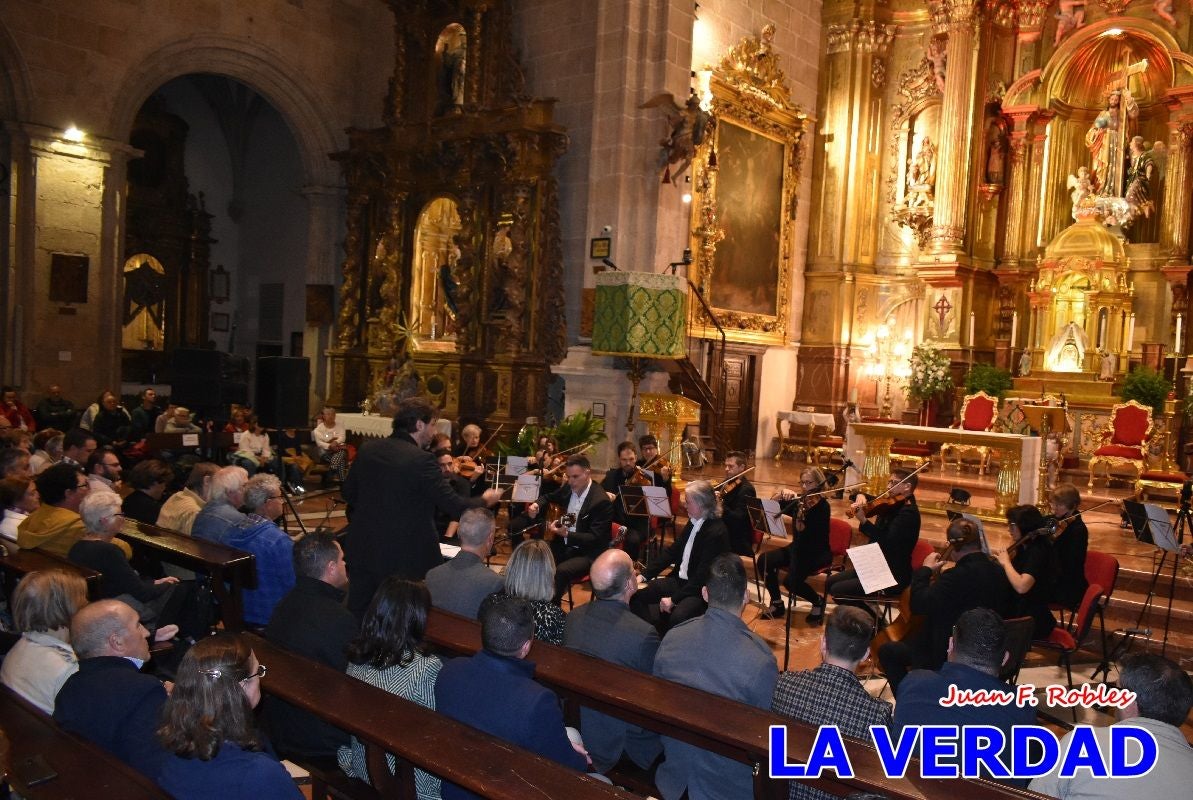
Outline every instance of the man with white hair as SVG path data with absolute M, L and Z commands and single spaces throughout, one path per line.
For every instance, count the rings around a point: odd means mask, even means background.
M 223 541 L 226 545 L 254 554 L 256 563 L 256 587 L 243 592 L 244 618 L 249 625 L 264 626 L 268 624 L 276 606 L 295 585 L 295 575 L 293 563 L 293 540 L 273 522 L 283 514 L 284 503 L 280 480 L 275 475 L 261 473 L 248 480 L 243 491 L 244 503 L 250 511 L 247 517 L 251 522 L 248 527 L 232 527 Z
M 464 512 L 459 521 L 457 532 L 461 549 L 451 560 L 428 571 L 425 581 L 435 607 L 473 619 L 477 618 L 481 602 L 489 595 L 502 589 L 505 581 L 485 565 L 484 560 L 492 550 L 494 529 L 494 514 L 487 509 L 473 508 Z
M 249 478 L 247 471 L 240 467 L 230 466 L 219 469 L 212 477 L 209 496 L 205 505 L 195 518 L 191 532 L 193 536 L 225 544 L 228 538 L 235 530 L 250 527 L 254 524 L 240 509 L 244 504 L 244 491 Z

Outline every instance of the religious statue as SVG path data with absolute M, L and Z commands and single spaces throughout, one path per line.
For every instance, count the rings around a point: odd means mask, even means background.
M 1058 20 L 1054 42 L 1057 46 L 1066 36 L 1084 25 L 1085 0 L 1061 0 L 1059 5 L 1060 9 L 1055 16 Z
M 942 37 L 933 37 L 928 44 L 925 55 L 931 65 L 934 80 L 939 91 L 943 94 L 945 90 L 945 84 L 947 69 L 947 39 Z
M 1078 217 L 1077 212 L 1082 200 L 1093 195 L 1094 191 L 1093 181 L 1088 167 L 1080 166 L 1076 175 L 1069 174 L 1067 184 L 1067 188 L 1071 190 L 1070 195 L 1072 202 L 1072 216 L 1075 221 Z
M 1085 141 L 1092 158 L 1095 191 L 1100 195 L 1121 196 L 1122 186 L 1122 166 L 1125 160 L 1123 144 L 1130 141 L 1133 129 L 1139 113 L 1137 104 L 1128 92 L 1116 88 L 1109 93 L 1106 108 L 1100 112 L 1086 134 Z
M 1018 372 L 1020 377 L 1028 377 L 1031 373 L 1032 357 L 1030 351 L 1025 349 L 1021 355 L 1018 362 Z
M 1173 13 L 1174 9 L 1172 0 L 1154 0 L 1153 5 L 1153 9 L 1154 13 L 1174 28 L 1178 23 Z
M 664 170 L 664 182 L 678 179 L 687 169 L 695 155 L 696 147 L 700 145 L 711 131 L 714 122 L 710 114 L 701 107 L 699 95 L 691 91 L 683 108 L 676 103 L 672 94 L 668 92 L 660 93 L 638 107 L 651 108 L 662 107 L 667 110 L 668 135 L 658 142 L 662 149 L 659 158 L 659 168 Z M 673 176 L 669 170 L 670 164 L 679 164 Z
M 1082 372 L 1086 350 L 1090 347 L 1088 336 L 1082 327 L 1071 321 L 1059 330 L 1050 342 L 1045 359 L 1045 367 L 1053 371 L 1064 372 Z
M 909 168 L 907 178 L 907 207 L 912 208 L 924 208 L 931 209 L 934 204 L 934 188 L 936 177 L 936 148 L 929 138 L 925 136 L 921 141 L 919 149 L 915 156 L 909 161 Z
M 1117 370 L 1117 356 L 1105 349 L 1100 349 L 1098 352 L 1100 359 L 1100 369 L 1098 379 L 1100 381 L 1114 382 L 1115 378 L 1115 374 Z
M 1005 141 L 1000 131 L 995 127 L 989 141 L 989 150 L 987 159 L 985 179 L 987 184 L 1000 186 L 1004 184 L 1005 168 Z
M 1125 198 L 1135 212 L 1149 218 L 1154 206 L 1152 199 L 1152 187 L 1157 176 L 1155 161 L 1142 136 L 1134 136 L 1130 143 L 1130 160 L 1127 173 L 1127 184 Z
M 467 48 L 467 35 L 463 28 L 451 32 L 445 42 L 442 54 L 442 111 L 452 113 L 461 113 L 464 102 Z

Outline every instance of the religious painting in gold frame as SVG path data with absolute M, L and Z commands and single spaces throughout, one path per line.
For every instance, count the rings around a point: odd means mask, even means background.
M 793 238 L 802 151 L 801 143 L 809 118 L 790 100 L 785 78 L 765 39 L 747 38 L 727 55 L 708 79 L 709 107 L 715 125 L 698 148 L 693 164 L 694 176 L 691 229 L 694 262 L 692 276 L 732 341 L 760 344 L 782 344 L 787 336 L 794 253 Z M 711 330 L 703 323 L 701 305 L 694 302 L 692 331 Z M 748 50 L 755 58 L 738 58 L 738 50 Z

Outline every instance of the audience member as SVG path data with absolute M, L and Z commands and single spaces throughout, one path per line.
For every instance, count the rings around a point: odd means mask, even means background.
M 230 412 L 230 419 L 225 425 L 223 431 L 230 433 L 243 433 L 250 431 L 250 426 L 247 420 L 247 413 L 244 407 L 237 405 L 232 405 Z
M 630 606 L 640 617 L 655 624 L 661 632 L 703 613 L 708 606 L 702 593 L 713 561 L 721 554 L 729 551 L 728 535 L 723 521 L 718 518 L 716 497 L 708 481 L 694 481 L 685 488 L 685 506 L 690 519 L 677 539 L 646 567 L 644 577 L 649 583 L 632 597 Z M 667 577 L 655 578 L 666 567 L 673 568 Z M 657 603 L 657 618 L 653 609 Z
M 37 421 L 41 428 L 53 427 L 65 431 L 74 427 L 78 413 L 73 403 L 69 400 L 62 397 L 61 386 L 54 384 L 49 386 L 47 395 L 38 402 L 34 412 Z
M 569 741 L 558 699 L 552 692 L 534 681 L 534 663 L 527 660 L 534 633 L 533 611 L 527 602 L 515 598 L 506 602 L 490 604 L 481 611 L 482 649 L 470 657 L 453 659 L 442 665 L 434 691 L 435 706 L 440 713 L 575 770 L 586 770 L 588 761 L 584 748 Z M 442 784 L 442 800 L 472 800 L 477 796 L 447 781 Z
M 485 598 L 480 607 L 479 616 L 483 616 L 486 606 L 508 602 L 513 599 L 525 600 L 531 607 L 535 623 L 534 638 L 555 645 L 562 645 L 566 613 L 552 601 L 555 567 L 550 549 L 544 541 L 535 539 L 524 542 L 515 549 L 506 565 L 503 588 Z
M 173 420 L 174 411 L 177 406 L 173 403 L 167 403 L 161 414 L 155 420 L 153 432 L 158 434 L 165 433 L 166 425 Z
M 564 646 L 646 674 L 652 674 L 659 638 L 655 628 L 631 612 L 627 604 L 637 588 L 634 562 L 623 550 L 610 549 L 601 554 L 593 563 L 590 574 L 593 592 L 592 601 L 574 608 L 569 614 L 565 625 Z M 581 708 L 581 729 L 595 772 L 606 773 L 621 760 L 623 753 L 640 768 L 649 769 L 662 752 L 659 735 L 588 708 Z
M 857 608 L 842 605 L 829 615 L 824 633 L 820 640 L 821 664 L 812 669 L 798 672 L 783 672 L 778 678 L 771 707 L 774 712 L 814 726 L 831 725 L 837 727 L 842 734 L 866 741 L 870 739 L 869 726 L 889 726 L 893 720 L 891 704 L 873 697 L 863 688 L 856 675 L 856 666 L 870 655 L 869 645 L 874 635 L 874 624 L 871 616 Z M 788 800 L 829 800 L 835 796 L 797 781 L 790 781 Z
M 1093 728 L 1100 753 L 1112 752 L 1111 727 L 1121 726 L 1142 728 L 1152 734 L 1158 747 L 1155 765 L 1146 775 L 1127 778 L 1093 778 L 1089 769 L 1077 769 L 1072 778 L 1060 778 L 1058 765 L 1050 774 L 1031 780 L 1030 789 L 1053 797 L 1089 800 L 1118 800 L 1122 798 L 1176 798 L 1186 794 L 1193 785 L 1193 750 L 1181 729 L 1193 706 L 1193 685 L 1187 672 L 1171 660 L 1152 653 L 1130 653 L 1120 659 L 1118 688 L 1136 693 L 1134 702 L 1116 711 L 1118 720 L 1114 726 Z M 1059 766 L 1072 743 L 1073 731 L 1061 738 Z
M 0 506 L 3 510 L 3 518 L 0 522 L 0 536 L 13 542 L 17 542 L 19 525 L 42 504 L 35 481 L 17 478 L 5 478 L 0 481 Z
M 163 428 L 163 433 L 172 434 L 181 434 L 198 433 L 202 431 L 201 427 L 193 422 L 191 413 L 189 409 L 183 406 L 174 406 L 172 411 Z
M 81 468 L 67 464 L 60 464 L 49 468 L 36 478 L 36 485 L 42 504 L 18 525 L 17 543 L 23 549 L 39 548 L 65 558 L 70 549 L 86 531 L 78 512 L 79 506 L 90 490 Z
M 948 646 L 956 621 L 963 612 L 977 608 L 991 609 L 1002 618 L 1011 610 L 1012 591 L 1003 569 L 984 552 L 979 519 L 964 516 L 951 521 L 945 534 L 954 553 L 955 567 L 942 573 L 943 561 L 938 553 L 930 553 L 911 579 L 911 613 L 924 616 L 924 623 L 918 633 L 902 640 L 885 644 L 879 648 L 878 658 L 897 698 L 899 685 L 910 669 L 937 669 L 945 662 Z
M 69 677 L 78 671 L 78 660 L 70 644 L 70 623 L 72 616 L 88 602 L 86 582 L 80 576 L 57 570 L 29 572 L 17 585 L 12 598 L 12 615 L 14 624 L 21 637 L 4 658 L 0 673 L 0 682 L 48 714 L 53 714 L 57 694 Z
M 206 503 L 210 493 L 211 480 L 220 468 L 216 464 L 209 462 L 201 462 L 192 466 L 182 490 L 170 496 L 164 503 L 156 521 L 156 525 L 191 536 L 194 521 Z
M 451 560 L 428 571 L 425 579 L 434 607 L 473 619 L 477 618 L 481 602 L 489 595 L 502 589 L 505 583 L 502 577 L 488 568 L 485 562 L 493 547 L 495 521 L 493 514 L 486 509 L 473 508 L 468 510 L 461 516 L 457 530 L 460 550 Z
M 31 456 L 34 450 L 33 445 L 34 434 L 24 429 L 10 427 L 0 435 L 0 442 L 3 442 L 6 447 L 13 448 Z
M 704 614 L 673 627 L 660 644 L 653 667 L 656 676 L 764 709 L 770 708 L 778 673 L 777 664 L 769 646 L 746 626 L 739 616 L 749 598 L 746 575 L 739 556 L 725 551 L 711 562 L 701 593 L 708 607 Z M 687 791 L 690 797 L 748 798 L 753 796 L 752 770 L 749 766 L 668 737 L 662 737 L 665 759 L 656 772 L 656 784 L 666 800 L 677 800 Z
M 348 675 L 429 709 L 435 710 L 435 685 L 443 664 L 437 656 L 425 654 L 423 643 L 431 597 L 424 584 L 392 577 L 383 582 L 366 613 L 359 635 L 348 646 Z M 365 746 L 353 736 L 349 745 L 340 748 L 337 759 L 341 769 L 348 775 L 368 782 L 368 767 Z M 414 773 L 417 795 L 421 800 L 440 797 L 440 779 L 417 768 Z M 387 753 L 386 758 L 391 774 L 397 768 L 393 757 Z
M 18 428 L 32 433 L 37 430 L 37 425 L 31 412 L 20 400 L 15 386 L 4 386 L 0 392 L 2 392 L 2 399 L 0 399 L 0 411 L 8 420 L 13 428 Z
M 157 778 L 166 754 L 154 736 L 167 695 L 166 688 L 154 677 L 141 673 L 140 669 L 150 657 L 147 631 L 140 623 L 136 611 L 125 603 L 108 599 L 86 605 L 73 616 L 70 627 L 71 643 L 79 659 L 79 670 L 67 680 L 58 694 L 53 717 L 60 726 L 93 742 L 153 780 Z
M 1053 573 L 1051 543 L 1046 534 L 1049 529 L 1038 509 L 1032 505 L 1019 505 L 1006 510 L 1006 515 L 1015 553 L 1011 557 L 1005 549 L 994 553 L 1005 573 L 1014 594 L 1010 616 L 1031 616 L 1034 621 L 1033 640 L 1048 640 L 1056 626 L 1056 621 L 1049 608 Z
M 122 487 L 121 481 L 123 469 L 118 456 L 113 448 L 109 446 L 101 446 L 94 451 L 88 459 L 85 465 L 88 482 L 92 491 L 106 491 L 119 493 Z
M 173 691 L 164 706 L 157 736 L 167 755 L 157 778 L 160 786 L 178 800 L 302 800 L 303 795 L 285 768 L 271 752 L 255 726 L 253 710 L 261 700 L 260 680 L 267 673 L 243 637 L 225 634 L 204 639 L 191 648 L 182 660 Z
M 157 396 L 155 390 L 151 388 L 145 388 L 139 395 L 140 403 L 130 414 L 131 425 L 130 430 L 130 440 L 137 441 L 144 439 L 149 435 L 155 433 L 156 421 L 163 411 L 156 403 Z
M 211 478 L 209 498 L 194 519 L 191 530 L 193 536 L 210 540 L 225 544 L 234 531 L 251 527 L 256 523 L 239 510 L 244 504 L 244 490 L 249 479 L 246 471 L 240 467 L 230 466 L 219 469 Z
M 350 451 L 346 442 L 346 431 L 336 421 L 336 409 L 326 405 L 322 411 L 321 419 L 312 432 L 312 438 L 318 451 L 320 462 L 327 464 L 337 480 L 342 483 L 346 476 Z
M 230 526 L 221 541 L 231 547 L 254 554 L 256 570 L 256 587 L 243 590 L 243 612 L 245 621 L 251 625 L 264 626 L 268 623 L 277 604 L 295 586 L 295 575 L 293 563 L 293 540 L 273 522 L 283 513 L 283 498 L 279 478 L 268 474 L 260 474 L 247 481 L 243 492 L 245 505 L 249 508 L 248 518 L 252 524 L 246 527 Z
M 1081 500 L 1079 492 L 1072 484 L 1064 483 L 1055 487 L 1050 496 L 1051 510 L 1057 521 L 1065 520 L 1063 529 L 1052 543 L 1056 573 L 1052 582 L 1051 601 L 1075 611 L 1082 601 L 1088 585 L 1084 573 L 1089 534 L 1088 529 L 1079 512 Z
M 1036 716 L 1034 708 L 1029 705 L 941 705 L 941 699 L 949 695 L 952 689 L 982 691 L 1007 691 L 1009 686 L 998 679 L 1000 669 L 1009 656 L 1005 646 L 1005 627 L 999 614 L 988 608 L 977 607 L 967 610 L 958 617 L 948 642 L 948 660 L 938 671 L 916 670 L 908 674 L 897 690 L 894 718 L 895 738 L 908 725 L 990 725 L 999 727 L 1010 743 L 1014 725 L 1034 725 Z M 958 760 L 942 757 L 939 763 L 956 764 Z
M 97 447 L 97 441 L 90 431 L 80 428 L 74 428 L 64 434 L 62 463 L 83 467 Z
M 30 466 L 30 456 L 26 451 L 16 447 L 0 447 L 0 479 L 7 478 L 30 479 L 34 476 Z
M 34 451 L 30 458 L 30 468 L 34 475 L 40 474 L 46 468 L 62 459 L 64 435 L 62 431 L 54 428 L 42 428 L 34 437 Z
M 120 404 L 119 397 L 110 391 L 105 391 L 101 397 L 100 408 L 91 421 L 90 429 L 94 435 L 98 444 L 120 448 L 129 443 L 132 421 L 128 413 Z
M 162 496 L 173 478 L 173 469 L 163 461 L 156 459 L 149 459 L 138 463 L 131 469 L 126 482 L 133 490 L 123 501 L 122 510 L 126 517 L 149 524 L 156 524 L 163 506 Z
M 342 549 L 332 533 L 312 532 L 295 543 L 293 548 L 294 588 L 277 604 L 264 634 L 266 638 L 285 648 L 342 672 L 347 668 L 346 646 L 358 632 L 357 620 L 344 606 L 348 577 Z M 334 758 L 339 747 L 347 743 L 348 735 L 310 713 L 270 696 L 265 700 L 262 719 L 274 745 L 283 757 L 318 758 Z

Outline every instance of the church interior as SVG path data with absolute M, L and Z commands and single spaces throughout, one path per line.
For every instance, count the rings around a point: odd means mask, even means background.
M 747 453 L 760 498 L 798 484 L 803 467 L 816 463 L 846 486 L 881 494 L 893 467 L 919 468 L 923 537 L 943 548 L 950 509 L 984 519 L 993 547 L 1006 546 L 1005 510 L 1026 503 L 1047 511 L 1054 487 L 1073 483 L 1090 509 L 1090 546 L 1119 559 L 1118 589 L 1076 660 L 1086 674 L 1105 654 L 1096 632 L 1150 626 L 1132 645 L 1193 665 L 1193 582 L 1188 553 L 1167 552 L 1135 530 L 1123 500 L 1156 504 L 1174 514 L 1179 546 L 1193 473 L 1193 358 L 1189 298 L 1193 225 L 1193 6 L 1171 0 L 558 0 L 8 0 L 0 5 L 0 381 L 31 408 L 55 386 L 81 410 L 111 391 L 131 410 L 144 390 L 222 426 L 236 406 L 253 406 L 269 427 L 311 429 L 324 407 L 334 408 L 356 444 L 385 435 L 395 402 L 419 394 L 438 407 L 454 438 L 471 422 L 496 449 L 516 447 L 518 432 L 582 417 L 596 423 L 588 455 L 597 474 L 617 466 L 619 442 L 654 434 L 682 481 L 721 482 L 727 454 Z M 795 620 L 766 621 L 750 606 L 744 617 L 783 662 L 815 666 L 820 631 Z M 292 522 L 346 522 L 332 492 L 287 511 Z M 1054 676 L 1054 657 L 1032 652 L 1028 664 Z

